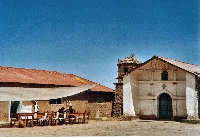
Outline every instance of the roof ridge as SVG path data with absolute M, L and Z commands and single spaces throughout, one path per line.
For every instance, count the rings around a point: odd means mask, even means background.
M 110 88 L 106 86 L 105 86 L 101 84 L 90 80 L 82 77 L 75 74 L 70 74 L 78 77 L 79 77 L 85 80 L 87 80 L 93 83 L 97 84 L 101 86 L 103 86 L 107 88 Z M 109 89 L 111 89 L 114 90 L 111 88 Z
M 154 55 L 154 56 L 147 60 L 141 64 L 136 66 L 132 71 L 132 72 L 141 67 L 142 66 L 143 66 L 151 61 L 155 59 L 159 59 L 163 61 L 171 64 L 172 65 L 184 70 L 196 75 L 198 74 L 200 77 L 200 66 L 196 64 L 192 64 L 190 63 L 177 60 L 173 59 L 160 56 L 158 56 Z M 194 69 L 188 69 L 188 67 L 192 67 Z M 124 76 L 129 75 L 130 75 L 130 73 L 129 73 Z M 180 64 L 185 64 L 185 66 L 184 66 Z
M 28 68 L 18 67 L 20 68 L 16 67 L 4 66 L 0 66 L 0 68 L 7 68 L 16 69 L 21 70 L 19 69 L 26 70 L 38 71 L 43 72 L 41 71 L 45 72 L 49 72 L 63 74 L 68 74 L 70 73 L 66 73 L 54 70 L 50 70 L 40 69 L 32 68 Z
M 170 58 L 168 58 L 160 56 L 156 56 L 156 57 L 161 58 L 168 59 L 179 62 L 187 64 L 192 65 L 199 67 L 200 67 L 199 65 L 190 63 L 188 62 L 178 60 Z

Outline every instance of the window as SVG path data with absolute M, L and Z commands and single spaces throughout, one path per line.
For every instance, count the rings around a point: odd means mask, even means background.
M 124 73 L 127 73 L 128 72 L 128 68 L 126 66 L 124 69 Z
M 49 104 L 61 104 L 61 98 L 56 98 L 58 99 L 51 99 L 49 100 Z
M 167 71 L 163 71 L 161 75 L 161 80 L 168 80 L 168 72 Z
M 97 103 L 103 103 L 103 99 L 101 95 L 97 95 Z

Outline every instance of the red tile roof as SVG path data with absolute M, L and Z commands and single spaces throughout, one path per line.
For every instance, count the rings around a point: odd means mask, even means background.
M 200 76 L 200 66 L 194 65 L 195 64 L 190 64 L 188 63 L 175 60 L 171 59 L 158 56 L 155 56 L 155 58 L 157 58 L 169 63 L 170 64 L 171 64 L 179 68 L 191 73 L 195 75 Z
M 19 68 L 7 67 L 0 66 L 0 82 L 13 82 L 24 83 L 43 84 L 64 85 L 69 86 L 77 86 L 90 85 L 97 84 L 97 85 L 89 90 L 93 91 L 110 92 L 114 92 L 112 89 L 96 83 L 86 79 L 80 77 L 72 74 L 68 74 L 62 73 L 55 71 L 40 70 L 32 69 Z
M 188 63 L 175 60 L 167 58 L 166 58 L 159 56 L 153 56 L 152 58 L 143 63 L 139 65 L 134 70 L 140 67 L 153 60 L 154 59 L 159 59 L 172 65 L 179 68 L 191 73 L 195 75 L 200 76 L 200 66 L 194 65 L 195 64 L 190 64 Z

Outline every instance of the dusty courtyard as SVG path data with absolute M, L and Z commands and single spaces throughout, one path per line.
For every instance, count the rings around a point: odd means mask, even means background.
M 145 120 L 123 121 L 93 121 L 93 120 L 86 124 L 62 125 L 56 126 L 33 127 L 23 128 L 9 128 L 1 127 L 0 130 L 0 136 L 199 136 L 200 134 L 200 124 L 193 124 L 183 123 L 172 121 L 159 121 Z

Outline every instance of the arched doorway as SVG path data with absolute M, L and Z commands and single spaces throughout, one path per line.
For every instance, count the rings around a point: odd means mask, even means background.
M 172 108 L 172 100 L 169 94 L 165 93 L 164 93 L 160 95 L 159 100 L 159 119 L 171 119 L 173 115 Z

